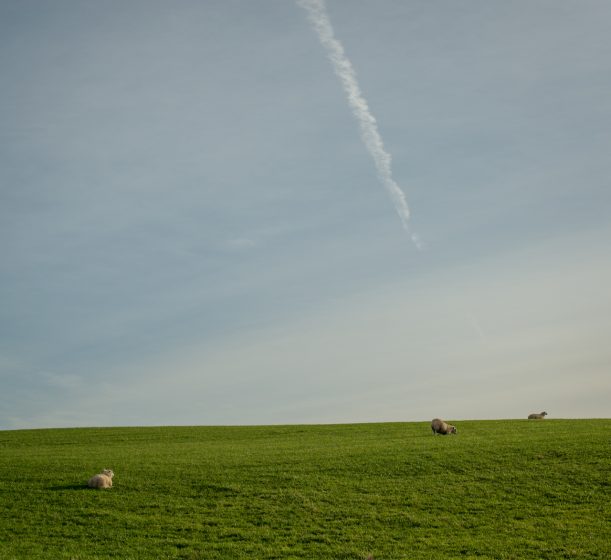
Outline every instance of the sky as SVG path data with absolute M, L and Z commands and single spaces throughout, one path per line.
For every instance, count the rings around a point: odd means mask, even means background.
M 325 13 L 354 75 L 364 113 L 351 101 L 306 6 L 287 0 L 182 0 L 178 2 L 126 0 L 0 1 L 0 405 L 0 429 L 96 426 L 291 424 L 519 418 L 545 410 L 550 418 L 611 417 L 611 157 L 611 4 L 603 0 L 429 1 L 419 0 L 327 0 Z M 381 152 L 368 145 L 362 123 L 372 116 Z M 393 184 L 402 192 L 409 218 L 401 214 Z M 384 153 L 390 157 L 386 171 L 379 166 Z

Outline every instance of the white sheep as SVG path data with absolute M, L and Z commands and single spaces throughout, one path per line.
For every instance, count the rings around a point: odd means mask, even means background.
M 542 413 L 537 413 L 529 414 L 528 419 L 535 419 L 542 420 L 547 414 L 547 412 L 540 412 Z
M 112 488 L 112 479 L 114 476 L 114 472 L 109 469 L 105 469 L 100 473 L 95 475 L 89 479 L 88 484 L 89 488 Z
M 439 434 L 443 435 L 452 434 L 456 434 L 457 430 L 455 426 L 448 424 L 444 421 L 438 418 L 432 419 L 431 428 L 434 435 Z

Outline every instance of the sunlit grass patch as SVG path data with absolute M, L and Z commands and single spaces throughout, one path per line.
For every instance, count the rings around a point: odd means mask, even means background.
M 313 426 L 133 428 L 50 430 L 0 432 L 0 559 L 8 558 L 219 558 L 314 558 L 318 559 L 451 558 L 610 558 L 611 550 L 608 537 L 611 452 L 611 420 L 547 420 L 540 422 L 516 421 L 485 421 L 455 422 L 460 432 L 455 436 L 432 436 L 428 423 L 407 423 Z M 87 489 L 87 478 L 104 468 L 115 470 L 112 490 Z

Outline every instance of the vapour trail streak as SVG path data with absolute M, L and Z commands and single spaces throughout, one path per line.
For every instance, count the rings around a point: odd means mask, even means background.
M 308 17 L 318 35 L 320 42 L 326 51 L 331 62 L 335 73 L 341 81 L 350 108 L 359 125 L 362 140 L 373 159 L 379 179 L 388 192 L 405 230 L 409 233 L 409 224 L 410 212 L 405 194 L 394 180 L 392 175 L 390 154 L 385 150 L 383 142 L 378 130 L 376 121 L 369 108 L 366 100 L 362 95 L 353 66 L 347 57 L 340 41 L 335 38 L 333 28 L 327 13 L 324 0 L 298 0 L 298 4 L 307 11 Z M 423 249 L 417 234 L 412 234 L 411 238 L 418 249 Z

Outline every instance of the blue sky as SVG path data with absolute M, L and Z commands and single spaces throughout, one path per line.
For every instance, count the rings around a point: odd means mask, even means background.
M 610 258 L 611 4 L 601 1 L 432 2 L 327 0 L 328 15 L 351 63 L 391 160 L 393 178 L 405 193 L 411 210 L 410 228 L 420 236 L 427 249 L 415 249 L 377 175 L 339 81 L 303 8 L 288 1 L 6 1 L 0 3 L 0 248 L 0 428 L 117 425 L 306 423 L 521 417 L 545 409 L 551 418 L 611 416 L 611 267 Z

